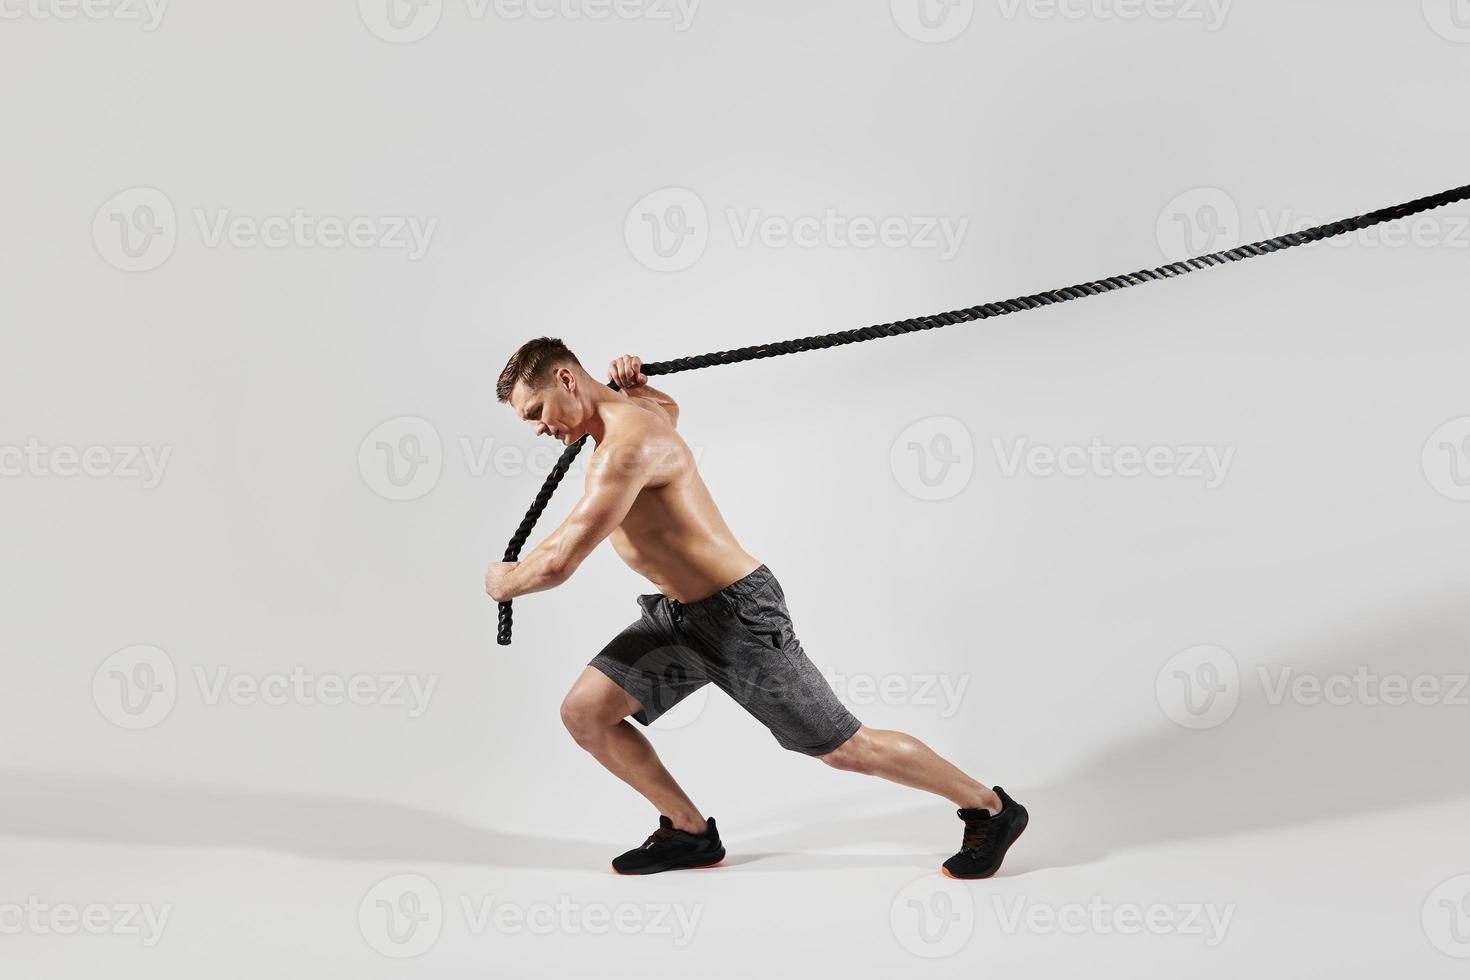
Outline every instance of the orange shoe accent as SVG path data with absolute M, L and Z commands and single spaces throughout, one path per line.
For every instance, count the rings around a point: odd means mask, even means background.
M 987 880 L 997 874 L 1000 869 L 990 875 L 985 876 L 978 878 L 959 878 L 950 873 L 947 868 L 941 866 L 941 871 L 943 875 L 954 880 L 963 880 L 967 881 L 980 880 Z M 1029 821 L 1027 825 L 1017 837 L 1010 846 L 1014 847 L 1024 835 L 1029 826 Z M 1007 858 L 1009 855 L 1009 847 L 1007 850 Z
M 724 855 L 718 860 L 707 865 L 693 866 L 686 868 L 668 869 L 671 870 L 698 870 L 712 868 L 717 866 L 725 860 Z M 610 865 L 611 870 L 616 874 L 620 876 L 626 876 L 641 877 L 647 875 L 641 875 L 625 873 L 619 871 L 614 867 Z M 657 872 L 661 874 L 667 872 Z

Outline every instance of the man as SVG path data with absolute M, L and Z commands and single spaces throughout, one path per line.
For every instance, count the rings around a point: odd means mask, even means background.
M 520 562 L 492 564 L 486 572 L 486 592 L 499 602 L 562 585 L 605 538 L 630 567 L 650 580 L 659 592 L 638 597 L 643 614 L 593 658 L 562 702 L 561 717 L 576 742 L 656 808 L 661 826 L 640 846 L 613 860 L 613 870 L 632 875 L 711 866 L 726 855 L 713 818 L 706 818 L 661 763 L 650 743 L 628 720 L 647 725 L 705 683 L 714 682 L 770 730 L 781 747 L 819 759 L 833 768 L 872 775 L 940 795 L 954 803 L 965 826 L 960 851 L 943 863 L 943 872 L 953 878 L 984 878 L 994 874 L 1028 822 L 1027 810 L 1004 793 L 974 780 L 910 735 L 865 727 L 841 704 L 798 643 L 781 586 L 767 567 L 743 549 L 725 523 L 676 428 L 679 410 L 673 399 L 649 386 L 639 358 L 625 355 L 611 362 L 610 376 L 623 390 L 615 391 L 596 381 L 559 339 L 541 338 L 523 345 L 508 362 L 497 384 L 497 397 L 542 434 L 569 445 L 589 434 L 598 446 L 588 462 L 584 495 L 564 522 Z

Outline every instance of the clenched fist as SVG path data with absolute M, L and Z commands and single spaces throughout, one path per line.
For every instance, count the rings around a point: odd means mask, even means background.
M 514 597 L 506 590 L 505 579 L 519 564 L 519 562 L 497 562 L 491 564 L 487 569 L 485 575 L 485 590 L 488 596 L 498 602 L 508 601 Z
M 621 389 L 626 390 L 648 384 L 648 379 L 642 372 L 642 359 L 632 355 L 625 355 L 612 361 L 609 370 L 609 380 L 617 383 Z

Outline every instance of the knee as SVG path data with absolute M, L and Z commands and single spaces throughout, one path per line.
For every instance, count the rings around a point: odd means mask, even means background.
M 564 726 L 577 744 L 585 748 L 596 742 L 617 720 L 609 720 L 603 706 L 597 699 L 584 696 L 574 690 L 566 696 L 561 705 L 560 716 Z
M 837 770 L 867 774 L 874 772 L 876 759 L 870 737 L 861 728 L 858 732 L 831 752 L 817 757 L 827 765 Z

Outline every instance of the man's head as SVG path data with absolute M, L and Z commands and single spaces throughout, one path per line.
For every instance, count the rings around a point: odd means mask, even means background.
M 548 434 L 569 445 L 587 433 L 584 424 L 595 412 L 590 394 L 597 384 L 582 368 L 576 356 L 558 338 L 542 337 L 528 342 L 519 348 L 510 359 L 499 377 L 496 390 L 498 400 L 510 404 L 520 417 L 535 426 L 537 435 Z

